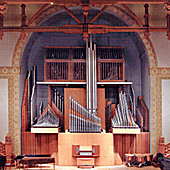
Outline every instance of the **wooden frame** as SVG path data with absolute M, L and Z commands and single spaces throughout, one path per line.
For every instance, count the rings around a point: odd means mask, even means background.
M 62 46 L 64 47 L 58 46 L 46 46 L 43 48 L 47 49 L 46 55 L 44 59 L 44 81 L 49 81 L 47 82 L 53 81 L 64 82 L 64 81 L 68 82 L 72 81 L 74 82 L 78 81 L 81 82 L 85 82 L 86 80 L 86 59 L 74 59 L 74 50 L 77 49 L 85 49 L 85 47 L 80 47 Z M 123 51 L 124 47 L 98 47 L 97 50 L 97 71 L 98 75 L 97 76 L 98 82 L 110 82 L 121 81 L 125 81 L 125 63 Z M 64 59 L 58 58 L 60 59 L 54 58 L 57 52 L 53 50 L 56 49 L 63 49 L 67 50 L 67 59 L 63 58 Z M 108 56 L 109 55 L 112 55 L 112 58 L 108 58 L 109 56 L 108 57 L 103 59 L 100 55 L 101 55 L 103 50 L 112 50 L 112 54 L 108 52 Z M 53 58 L 50 58 L 49 55 L 48 49 L 52 52 Z M 105 77 L 108 76 L 104 74 L 109 74 L 109 79 L 108 81 Z M 114 58 L 115 53 L 117 57 L 121 57 L 118 59 Z M 113 72 L 114 68 L 115 67 L 117 68 L 115 73 Z M 109 66 L 110 70 L 105 66 Z M 77 71 L 73 69 L 75 69 L 76 67 Z M 68 72 L 68 74 L 65 73 Z M 113 75 L 116 74 L 115 76 Z

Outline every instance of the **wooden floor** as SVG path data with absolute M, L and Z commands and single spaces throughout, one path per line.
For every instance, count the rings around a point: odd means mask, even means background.
M 94 170 L 140 170 L 138 169 L 143 170 L 158 170 L 161 168 L 156 168 L 152 166 L 145 166 L 145 167 L 143 166 L 142 168 L 134 167 L 128 167 L 124 165 L 119 165 L 121 166 L 107 166 L 109 167 L 103 166 L 97 166 L 91 169 Z M 55 170 L 81 170 L 81 169 L 76 167 L 77 166 L 55 166 Z M 28 168 L 28 170 L 45 170 L 54 169 L 52 165 L 43 165 L 43 166 L 32 168 Z M 7 170 L 19 170 L 19 168 L 11 167 L 12 168 L 8 167 L 7 166 Z M 84 170 L 85 170 L 87 169 L 82 169 Z M 21 170 L 23 170 L 22 168 Z

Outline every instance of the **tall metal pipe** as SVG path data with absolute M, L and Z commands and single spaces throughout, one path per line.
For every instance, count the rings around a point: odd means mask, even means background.
M 60 99 L 60 94 L 57 90 L 57 105 L 56 105 L 58 109 L 60 105 L 60 103 L 59 105 Z
M 58 90 L 54 89 L 54 104 L 57 105 L 57 91 Z
M 90 35 L 90 45 L 89 47 L 87 42 L 86 45 L 86 79 L 87 85 L 86 89 L 87 93 L 87 107 L 88 111 L 94 114 L 96 114 L 97 110 L 97 79 L 96 62 L 96 45 L 93 46 L 92 39 L 92 35 Z

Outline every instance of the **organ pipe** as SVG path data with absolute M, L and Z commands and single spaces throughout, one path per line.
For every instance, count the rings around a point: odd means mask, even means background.
M 34 117 L 36 117 L 35 115 L 36 113 L 36 109 L 35 111 L 36 105 L 36 96 L 35 98 L 36 92 L 36 66 L 34 66 L 33 69 L 33 84 L 31 98 L 31 127 L 33 125 L 34 121 Z
M 122 127 L 129 128 L 133 127 L 131 128 L 139 128 L 137 124 L 135 122 L 133 118 L 132 114 L 130 110 L 128 110 L 128 105 L 126 100 L 126 96 L 125 91 L 123 94 L 122 90 L 119 94 L 119 104 L 118 104 L 116 109 L 115 112 L 115 116 L 111 119 L 112 127 L 117 127 L 121 128 Z
M 92 35 L 90 35 L 90 48 L 88 45 L 88 41 L 86 44 L 86 76 L 87 88 L 86 86 L 87 94 L 87 107 L 88 111 L 94 114 L 97 114 L 97 77 L 96 60 L 96 45 L 93 45 L 92 42 Z
M 69 104 L 70 108 L 69 115 L 69 123 L 70 132 L 77 132 L 75 133 L 84 132 L 101 132 L 101 119 L 99 118 L 94 114 L 90 112 L 86 109 L 83 106 L 70 96 L 69 99 Z

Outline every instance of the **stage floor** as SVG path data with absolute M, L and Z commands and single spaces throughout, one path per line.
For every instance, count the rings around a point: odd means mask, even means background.
M 120 165 L 118 166 L 96 166 L 93 168 L 91 169 L 94 170 L 140 170 L 138 169 L 143 170 L 158 170 L 161 168 L 157 168 L 152 166 L 143 166 L 142 168 L 134 167 L 127 167 L 124 165 Z M 80 169 L 82 168 L 78 168 L 75 166 L 57 166 L 56 164 L 55 169 L 56 170 L 82 170 Z M 46 170 L 53 169 L 53 165 L 42 165 L 44 166 L 40 166 L 38 169 L 37 167 L 33 168 L 28 168 L 28 170 Z M 12 168 L 8 167 L 7 166 L 7 170 L 19 170 L 19 168 L 11 167 Z M 83 170 L 88 170 L 90 169 L 81 169 Z M 22 168 L 20 169 L 22 170 Z

